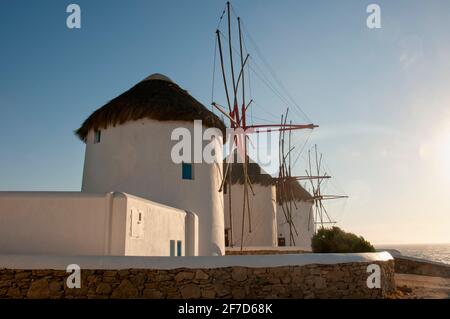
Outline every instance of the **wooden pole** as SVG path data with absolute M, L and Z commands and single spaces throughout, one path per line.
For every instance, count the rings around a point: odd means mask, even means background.
M 224 85 L 225 89 L 226 96 L 229 110 L 229 114 L 230 113 L 232 112 L 228 89 L 226 78 L 224 62 L 222 48 L 220 36 L 220 31 L 218 30 L 216 31 L 218 42 L 219 52 L 221 64 L 221 68 L 222 72 Z M 233 125 L 235 124 L 231 123 L 232 126 L 235 126 Z

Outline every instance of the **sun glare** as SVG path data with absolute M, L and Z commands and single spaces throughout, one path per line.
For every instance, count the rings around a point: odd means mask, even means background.
M 425 143 L 420 146 L 419 153 L 422 159 L 431 163 L 437 172 L 447 179 L 450 185 L 450 120 L 436 132 L 433 137 Z
M 436 151 L 435 153 L 437 158 L 436 159 L 439 164 L 439 168 L 446 175 L 444 176 L 450 180 L 450 126 L 449 124 L 437 138 L 437 142 L 435 146 Z

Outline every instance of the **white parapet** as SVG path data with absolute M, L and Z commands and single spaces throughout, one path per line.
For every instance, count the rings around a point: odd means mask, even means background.
M 226 256 L 216 257 L 209 256 L 187 257 L 155 257 L 89 256 L 11 255 L 0 255 L 0 268 L 15 269 L 49 269 L 64 270 L 68 265 L 75 264 L 79 265 L 81 269 L 174 269 L 180 268 L 205 269 L 231 267 L 235 266 L 257 268 L 292 266 L 299 266 L 311 264 L 327 264 L 358 263 L 367 263 L 393 260 L 393 257 L 387 252 L 378 252 L 376 253 L 334 254 L 314 254 L 268 255 Z

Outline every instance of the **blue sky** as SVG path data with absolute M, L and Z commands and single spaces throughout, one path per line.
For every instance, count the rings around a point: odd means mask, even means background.
M 331 191 L 343 188 L 351 198 L 344 202 L 332 204 L 330 209 L 342 227 L 361 234 L 376 243 L 421 242 L 450 242 L 450 90 L 450 1 L 290 1 L 248 0 L 233 2 L 234 8 L 242 17 L 246 28 L 292 97 L 320 128 L 313 132 L 310 143 L 318 143 L 339 186 Z M 157 72 L 166 74 L 206 105 L 210 104 L 214 51 L 214 32 L 225 1 L 96 1 L 71 1 L 82 6 L 82 27 L 79 31 L 66 28 L 66 6 L 72 2 L 59 0 L 47 1 L 0 0 L 0 190 L 80 190 L 85 146 L 72 133 L 91 112 L 150 74 Z M 255 80 L 253 94 L 260 108 L 253 113 L 272 121 L 285 110 L 263 85 Z M 382 29 L 371 30 L 366 27 L 366 6 L 374 2 L 381 6 Z M 215 91 L 219 100 L 221 88 L 217 77 Z M 298 113 L 293 120 L 305 121 Z

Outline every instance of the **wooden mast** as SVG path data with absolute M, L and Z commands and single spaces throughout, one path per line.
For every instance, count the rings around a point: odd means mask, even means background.
M 225 69 L 222 44 L 220 34 L 220 29 L 216 31 L 221 64 L 222 75 L 224 84 L 228 107 L 228 114 L 216 103 L 213 100 L 212 105 L 228 118 L 232 129 L 242 129 L 244 135 L 242 141 L 243 145 L 238 145 L 239 139 L 234 135 L 230 141 L 232 153 L 229 159 L 230 161 L 234 160 L 234 152 L 233 147 L 235 143 L 238 150 L 243 150 L 243 157 L 244 199 L 242 211 L 241 244 L 241 251 L 243 250 L 244 244 L 245 214 L 248 214 L 249 232 L 252 232 L 251 217 L 251 211 L 249 193 L 249 187 L 254 196 L 255 195 L 248 172 L 247 137 L 246 133 L 260 133 L 278 131 L 284 137 L 285 131 L 308 129 L 314 129 L 318 125 L 310 124 L 287 124 L 286 118 L 280 125 L 274 124 L 267 124 L 247 125 L 246 111 L 253 101 L 251 100 L 247 105 L 245 99 L 245 65 L 249 57 L 248 53 L 244 60 L 243 40 L 240 17 L 237 18 L 239 35 L 240 61 L 241 61 L 240 72 L 236 81 L 233 60 L 233 55 L 231 21 L 231 5 L 228 1 L 226 5 L 228 16 L 228 46 L 231 76 L 231 80 L 233 87 L 233 102 L 231 99 L 227 84 L 227 77 Z M 226 160 L 226 166 L 222 182 L 219 191 L 221 191 L 225 183 L 226 178 L 228 177 L 228 188 L 230 235 L 231 245 L 233 245 L 233 232 L 232 201 L 231 187 L 232 183 L 232 165 Z M 284 179 L 292 172 L 290 167 L 288 169 L 284 168 L 281 178 L 282 184 L 286 184 Z M 239 85 L 242 85 L 242 105 L 239 111 L 238 103 Z M 291 204 L 287 210 L 293 210 Z M 286 218 L 292 219 L 289 213 Z M 290 153 L 288 153 L 289 161 L 290 166 Z M 304 177 L 295 177 L 298 178 L 306 178 Z

